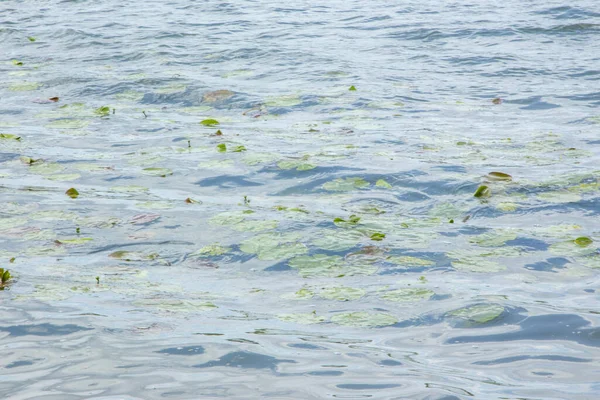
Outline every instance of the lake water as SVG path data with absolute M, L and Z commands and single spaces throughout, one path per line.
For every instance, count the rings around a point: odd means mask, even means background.
M 259 399 L 600 399 L 600 107 L 600 5 L 595 1 L 338 1 L 218 1 L 81 1 L 0 1 L 0 266 L 12 274 L 0 296 L 0 399 Z

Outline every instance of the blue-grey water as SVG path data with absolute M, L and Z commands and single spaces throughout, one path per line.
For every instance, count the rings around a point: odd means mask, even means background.
M 596 1 L 294 1 L 9 1 L 0 1 L 0 264 L 12 274 L 0 293 L 0 398 L 5 399 L 424 399 L 568 399 L 600 399 L 600 4 Z M 72 187 L 80 194 L 74 199 L 65 193 Z

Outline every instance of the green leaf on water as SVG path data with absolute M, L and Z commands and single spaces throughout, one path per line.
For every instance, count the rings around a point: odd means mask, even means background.
M 338 286 L 340 287 L 327 287 L 322 289 L 319 293 L 319 297 L 326 299 L 331 300 L 345 301 L 356 300 L 363 297 L 366 293 L 366 291 L 362 289 L 357 288 Z
M 142 170 L 145 175 L 155 176 L 164 177 L 171 175 L 173 175 L 173 171 L 167 168 L 157 168 L 151 167 L 149 168 L 145 168 Z
M 82 237 L 83 238 L 63 239 L 56 240 L 57 244 L 74 245 L 81 245 L 93 240 L 94 239 L 90 238 Z
M 496 304 L 482 304 L 478 305 L 470 306 L 448 312 L 446 316 L 457 319 L 462 320 L 465 327 L 477 326 L 491 322 L 497 319 L 505 312 L 505 308 L 503 306 Z
M 380 179 L 376 181 L 375 185 L 378 187 L 389 189 L 393 188 L 392 187 L 392 185 L 388 183 L 388 182 L 383 179 Z
M 352 312 L 346 313 L 337 314 L 331 317 L 331 322 L 341 325 L 356 327 L 379 327 L 393 325 L 398 322 L 397 318 L 389 314 L 380 313 L 358 312 Z
M 357 90 L 355 86 L 353 85 L 347 90 L 351 91 L 355 91 Z
M 485 197 L 489 197 L 491 193 L 491 192 L 488 186 L 484 185 L 482 185 L 478 187 L 474 194 L 474 197 L 480 198 Z
M 344 178 L 346 179 L 338 178 L 332 181 L 326 182 L 323 186 L 324 189 L 330 191 L 350 191 L 356 189 L 360 189 L 370 186 L 369 182 L 361 178 L 356 177 Z
M 276 317 L 280 320 L 285 322 L 289 322 L 301 324 L 316 324 L 324 322 L 326 318 L 322 316 L 318 316 L 315 312 L 311 313 L 307 313 L 285 314 L 280 314 Z
M 29 36 L 28 39 L 30 42 L 35 42 L 36 40 L 36 38 L 34 37 Z
M 190 254 L 191 257 L 198 256 L 220 256 L 230 251 L 230 248 L 222 246 L 218 243 L 213 243 L 215 244 L 208 245 Z
M 247 150 L 245 146 L 241 145 L 234 147 L 233 150 L 230 151 L 234 152 L 243 152 Z
M 420 258 L 409 256 L 391 256 L 386 259 L 386 262 L 392 263 L 400 266 L 415 267 L 421 267 L 432 266 L 436 264 L 432 261 Z
M 593 243 L 593 241 L 591 238 L 587 237 L 579 237 L 574 240 L 575 244 L 576 244 L 583 247 L 587 246 Z
M 302 237 L 295 233 L 287 233 L 283 234 L 277 233 L 263 233 L 255 236 L 240 243 L 240 250 L 245 253 L 257 255 L 258 259 L 263 260 L 278 260 L 285 259 L 304 254 L 308 252 L 307 246 L 297 241 Z
M 419 288 L 405 288 L 401 289 L 385 292 L 381 297 L 385 300 L 397 302 L 412 302 L 430 299 L 435 293 L 429 289 Z
M 69 188 L 65 193 L 65 194 L 74 199 L 78 197 L 79 196 L 79 192 L 74 188 Z
M 227 150 L 226 144 L 222 143 L 217 145 L 217 151 L 220 152 L 226 152 Z
M 19 66 L 23 66 L 23 62 L 19 61 L 20 60 L 13 59 L 12 62 L 13 65 Z
M 382 241 L 386 236 L 384 233 L 376 232 L 370 236 L 371 240 L 378 241 Z
M 486 175 L 486 179 L 493 181 L 512 181 L 512 176 L 508 174 L 500 172 L 491 172 Z
M 506 267 L 498 263 L 493 261 L 489 261 L 479 257 L 466 257 L 459 260 L 452 261 L 452 265 L 455 269 L 464 271 L 477 272 L 483 272 L 481 273 L 490 272 L 498 272 L 502 271 L 506 269 Z
M 94 113 L 101 116 L 106 116 L 110 114 L 110 107 L 108 106 L 103 106 L 94 110 Z
M 20 141 L 21 139 L 21 137 L 11 134 L 0 134 L 0 139 L 11 140 Z
M 201 121 L 200 124 L 204 126 L 211 127 L 219 125 L 219 122 L 215 119 L 205 119 Z

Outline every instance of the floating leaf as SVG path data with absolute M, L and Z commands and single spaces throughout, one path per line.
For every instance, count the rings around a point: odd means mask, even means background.
M 82 238 L 63 239 L 59 239 L 55 241 L 57 244 L 74 245 L 81 245 L 93 240 L 92 238 L 80 237 Z
M 226 100 L 230 98 L 235 95 L 235 92 L 228 90 L 215 90 L 217 91 L 213 91 L 204 93 L 203 97 L 203 101 L 206 102 L 217 102 Z
M 94 113 L 101 116 L 106 116 L 110 114 L 110 107 L 106 106 L 102 106 L 94 110 Z
M 13 59 L 12 62 L 12 64 L 18 66 L 22 66 L 24 65 L 23 62 L 22 62 L 18 60 Z
M 36 38 L 34 37 L 29 36 L 28 39 L 30 42 L 35 42 L 36 40 Z
M 295 169 L 299 171 L 305 171 L 310 170 L 316 168 L 316 166 L 305 162 L 300 160 L 289 160 L 285 161 L 281 161 L 276 165 L 281 169 L 286 170 Z
M 11 134 L 0 134 L 0 139 L 11 140 L 20 141 L 21 139 L 21 137 Z
M 503 100 L 500 98 L 494 98 L 492 101 L 493 104 L 497 105 L 502 104 Z
M 347 90 L 351 91 L 355 91 L 357 90 L 355 86 L 353 85 Z
M 508 174 L 500 172 L 491 172 L 486 175 L 487 180 L 498 181 L 510 181 L 512 180 L 512 176 Z
M 213 119 L 205 119 L 200 122 L 200 124 L 205 126 L 210 127 L 214 126 L 219 125 L 219 122 L 217 120 Z
M 593 243 L 593 240 L 588 237 L 579 237 L 574 240 L 574 242 L 578 245 L 584 247 L 589 245 Z
M 417 267 L 421 267 L 432 266 L 436 264 L 432 261 L 420 258 L 409 256 L 391 256 L 386 259 L 386 263 L 387 262 L 402 266 Z
M 491 192 L 488 186 L 484 185 L 482 185 L 478 187 L 474 194 L 474 197 L 480 198 L 485 197 L 489 197 L 491 193 Z
M 385 234 L 378 232 L 374 232 L 370 237 L 371 240 L 378 241 L 382 241 L 386 236 Z
M 171 169 L 165 168 L 156 168 L 150 167 L 152 168 L 145 168 L 142 170 L 145 175 L 155 176 L 164 177 L 171 175 L 173 175 L 173 171 Z
M 405 288 L 401 289 L 385 292 L 381 297 L 385 300 L 397 302 L 412 302 L 430 299 L 435 293 L 430 290 L 422 288 Z
M 452 265 L 455 269 L 473 272 L 497 272 L 502 271 L 506 269 L 506 267 L 498 263 L 493 261 L 489 261 L 482 258 L 475 257 L 469 258 L 466 257 L 459 260 L 452 261 Z
M 230 151 L 234 152 L 243 152 L 247 150 L 245 146 L 241 145 L 234 147 L 233 150 Z
M 392 187 L 392 185 L 388 183 L 388 182 L 383 179 L 378 179 L 380 180 L 377 180 L 375 185 L 378 187 L 386 188 L 387 189 L 391 189 Z
M 215 244 L 208 245 L 190 254 L 191 257 L 198 256 L 220 256 L 230 251 L 230 248 L 222 246 L 218 243 L 213 243 Z
M 357 288 L 338 286 L 340 287 L 331 287 L 323 288 L 319 293 L 319 297 L 330 300 L 346 301 L 355 300 L 361 298 L 366 294 L 365 290 Z
M 587 241 L 585 240 L 590 238 L 585 238 L 580 242 L 585 243 L 581 245 L 575 241 L 578 239 L 555 243 L 549 246 L 549 250 L 552 254 L 569 257 L 572 256 L 585 256 L 590 255 L 596 253 L 596 249 L 595 246 L 591 246 L 591 243 L 585 244 Z
M 185 202 L 188 204 L 202 204 L 202 201 L 196 200 L 192 198 L 189 197 L 185 199 Z
M 79 192 L 74 188 L 69 188 L 65 193 L 65 194 L 74 199 L 78 197 L 79 196 Z
M 259 232 L 267 230 L 275 229 L 278 225 L 278 221 L 274 220 L 244 220 L 234 225 L 233 224 L 233 229 L 242 232 Z
M 517 239 L 517 233 L 507 230 L 505 231 L 491 232 L 480 235 L 475 236 L 470 238 L 469 241 L 471 243 L 486 247 L 494 247 L 503 246 L 507 241 L 511 241 Z
M 346 179 L 338 178 L 330 182 L 326 182 L 323 186 L 324 189 L 330 191 L 351 191 L 351 190 L 364 188 L 370 186 L 369 182 L 368 182 L 361 178 L 356 177 L 344 178 Z
M 389 314 L 380 313 L 358 312 L 337 314 L 331 317 L 331 322 L 341 325 L 357 327 L 379 327 L 393 325 L 398 322 L 397 318 Z
M 59 97 L 55 96 L 56 97 L 52 97 L 47 100 L 49 100 L 53 102 L 57 102 L 59 101 Z
M 580 194 L 568 191 L 553 191 L 541 193 L 537 194 L 538 199 L 553 203 L 575 203 L 581 201 L 582 198 Z
M 240 245 L 240 250 L 245 253 L 254 254 L 261 260 L 276 260 L 285 259 L 308 253 L 307 247 L 301 243 L 297 242 L 300 238 L 300 235 L 293 233 L 282 234 L 278 233 L 267 233 L 260 234 L 244 241 Z
M 361 233 L 354 230 L 333 230 L 325 229 L 318 232 L 314 237 L 312 244 L 322 249 L 332 251 L 344 251 L 356 246 L 366 237 Z
M 449 317 L 456 318 L 462 320 L 467 327 L 475 326 L 485 324 L 493 321 L 497 319 L 505 312 L 505 308 L 503 306 L 495 304 L 481 304 L 479 305 L 469 306 L 452 311 L 445 314 Z
M 39 88 L 40 84 L 35 82 L 22 82 L 20 83 L 16 83 L 10 86 L 9 87 L 8 89 L 12 91 L 31 91 L 36 90 Z
M 217 145 L 217 151 L 220 152 L 226 152 L 227 150 L 226 144 L 222 143 Z
M 324 322 L 326 320 L 325 317 L 319 316 L 315 313 L 298 313 L 296 314 L 280 314 L 276 317 L 280 320 L 285 322 L 289 322 L 301 324 L 316 324 Z
M 296 95 L 285 95 L 283 96 L 275 97 L 271 97 L 266 100 L 265 105 L 272 107 L 289 107 L 297 105 L 302 103 L 301 99 Z

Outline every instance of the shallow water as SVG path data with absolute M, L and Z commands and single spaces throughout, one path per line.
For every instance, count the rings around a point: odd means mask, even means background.
M 0 265 L 14 275 L 0 295 L 0 398 L 18 399 L 374 398 L 379 399 L 597 399 L 600 395 L 600 316 L 599 301 L 600 125 L 600 7 L 594 1 L 480 2 L 307 2 L 117 2 L 103 1 L 0 2 L 0 157 Z M 490 187 L 490 197 L 473 197 L 480 184 Z M 72 199 L 64 192 L 75 187 L 80 196 Z M 216 119 L 219 125 L 201 125 L 206 119 Z

